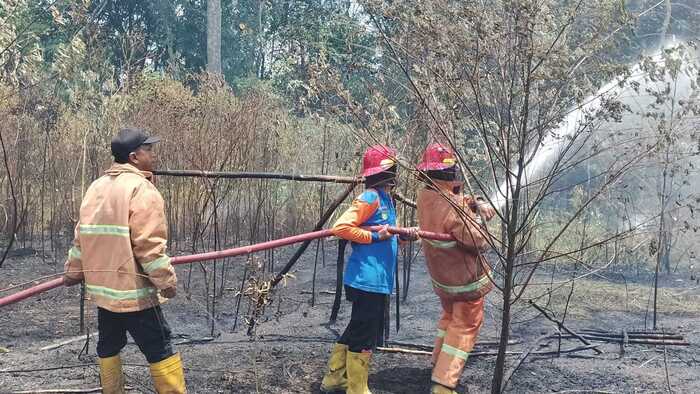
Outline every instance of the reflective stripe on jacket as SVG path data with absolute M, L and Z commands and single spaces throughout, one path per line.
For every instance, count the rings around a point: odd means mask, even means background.
M 69 251 L 65 267 L 65 275 L 73 279 L 84 279 L 88 295 L 98 306 L 113 312 L 129 312 L 147 309 L 160 304 L 158 290 L 176 286 L 177 279 L 169 258 L 165 253 L 167 238 L 167 228 L 162 195 L 147 178 L 152 174 L 140 171 L 131 164 L 114 164 L 105 174 L 90 185 L 81 204 L 79 222 L 76 227 L 73 246 Z
M 332 230 L 335 236 L 351 241 L 352 251 L 347 263 L 344 276 L 344 284 L 351 287 L 369 292 L 385 294 L 390 294 L 393 290 L 398 244 L 397 236 L 393 236 L 383 241 L 378 240 L 378 234 L 359 228 L 363 226 L 387 225 L 396 226 L 396 212 L 390 196 L 382 190 L 367 189 L 353 201 L 351 206 L 336 222 Z
M 479 225 L 474 222 L 476 215 L 470 207 L 471 199 L 453 194 L 453 182 L 435 181 L 435 188 L 425 188 L 419 191 L 417 201 L 418 218 L 420 230 L 451 234 L 457 241 L 438 241 L 422 239 L 423 249 L 435 292 L 441 297 L 451 299 L 474 300 L 486 294 L 494 287 L 487 274 L 488 267 L 479 252 L 488 245 Z

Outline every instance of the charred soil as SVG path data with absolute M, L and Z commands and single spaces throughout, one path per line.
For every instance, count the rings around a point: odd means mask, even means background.
M 253 308 L 250 298 L 243 296 L 240 301 L 240 312 L 236 323 L 236 311 L 246 258 L 227 261 L 227 272 L 223 283 L 219 272 L 213 336 L 211 330 L 212 263 L 204 263 L 210 283 L 209 297 L 205 291 L 203 266 L 178 267 L 179 291 L 177 298 L 165 304 L 163 308 L 174 334 L 175 347 L 183 357 L 188 388 L 191 393 L 317 393 L 331 346 L 349 319 L 350 305 L 343 301 L 337 323 L 328 324 L 335 287 L 336 260 L 334 243 L 327 242 L 325 264 L 318 260 L 315 303 L 310 305 L 315 253 L 310 247 L 289 278 L 268 296 L 269 303 L 258 320 L 253 335 L 247 335 L 247 321 Z M 584 392 L 626 393 L 655 392 L 700 392 L 698 349 L 700 331 L 696 324 L 700 315 L 700 291 L 695 283 L 679 276 L 663 280 L 660 301 L 659 327 L 683 335 L 689 346 L 655 346 L 628 344 L 621 355 L 619 343 L 595 342 L 604 353 L 598 355 L 591 350 L 564 355 L 539 355 L 534 352 L 557 350 L 558 339 L 535 340 L 544 334 L 556 332 L 557 327 L 523 303 L 517 306 L 511 335 L 517 343 L 508 348 L 515 352 L 532 351 L 508 382 L 507 391 L 518 393 Z M 41 349 L 79 335 L 79 289 L 59 288 L 0 310 L 0 392 L 97 388 L 99 383 L 95 351 L 96 335 L 47 350 Z M 573 330 L 596 329 L 619 332 L 651 327 L 648 281 L 622 284 L 600 278 L 577 281 L 565 325 Z M 396 331 L 396 304 L 392 296 L 389 340 L 428 345 L 432 343 L 440 310 L 438 298 L 433 294 L 423 260 L 419 258 L 413 262 L 407 301 L 400 303 L 400 331 Z M 369 380 L 373 393 L 428 393 L 430 388 L 430 361 L 426 355 L 377 352 L 372 361 Z M 63 267 L 32 256 L 20 256 L 7 260 L 1 271 L 0 289 L 58 272 Z M 459 392 L 489 393 L 495 356 L 471 356 L 463 375 Z M 123 351 L 124 369 L 131 392 L 153 393 L 146 361 L 131 341 Z M 501 296 L 495 291 L 488 296 L 485 322 L 480 335 L 480 342 L 496 341 L 499 327 Z M 567 294 L 538 298 L 538 304 L 556 311 Z M 86 306 L 86 331 L 96 332 L 96 308 L 88 302 Z M 289 248 L 275 253 L 276 269 L 283 265 L 293 250 Z M 563 339 L 561 350 L 581 346 L 577 340 Z M 479 345 L 474 351 L 495 352 L 496 347 Z M 509 370 L 518 363 L 520 355 L 509 356 Z

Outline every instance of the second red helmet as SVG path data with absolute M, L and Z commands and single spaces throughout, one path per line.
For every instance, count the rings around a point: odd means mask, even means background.
M 450 148 L 440 143 L 431 143 L 426 149 L 423 155 L 422 160 L 417 166 L 417 169 L 421 171 L 429 171 L 444 170 L 449 168 L 455 166 L 457 162 L 456 157 Z

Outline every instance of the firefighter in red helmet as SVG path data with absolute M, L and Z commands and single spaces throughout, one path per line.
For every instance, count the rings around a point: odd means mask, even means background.
M 480 253 L 488 247 L 486 232 L 478 223 L 477 214 L 484 220 L 489 220 L 496 214 L 491 205 L 480 199 L 463 196 L 459 193 L 462 185 L 457 179 L 457 163 L 455 155 L 449 147 L 434 142 L 427 147 L 417 168 L 421 173 L 426 186 L 418 192 L 417 205 L 419 226 L 420 230 L 453 235 L 456 241 L 439 241 L 422 239 L 422 244 L 434 290 L 440 300 L 443 310 L 438 325 L 432 357 L 433 370 L 431 379 L 433 383 L 431 392 L 435 394 L 454 393 L 469 354 L 474 345 L 483 320 L 484 297 L 493 288 L 488 267 Z
M 350 321 L 344 332 L 332 349 L 327 371 L 321 384 L 321 392 L 344 391 L 348 394 L 370 394 L 367 382 L 371 355 L 376 345 L 377 339 L 383 330 L 385 299 L 392 293 L 398 245 L 397 237 L 388 232 L 388 226 L 396 226 L 396 213 L 390 192 L 396 183 L 397 164 L 395 150 L 383 145 L 376 145 L 368 148 L 364 154 L 362 175 L 365 179 L 365 191 L 354 200 L 351 205 L 334 224 L 332 231 L 336 236 L 350 241 L 352 249 L 344 274 L 344 283 L 347 299 L 353 303 Z M 368 231 L 361 227 L 382 226 L 381 230 L 377 232 Z

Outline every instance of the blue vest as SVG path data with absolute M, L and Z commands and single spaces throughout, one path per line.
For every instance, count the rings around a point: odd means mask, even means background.
M 352 252 L 348 260 L 344 276 L 344 284 L 354 288 L 369 292 L 387 294 L 392 294 L 397 259 L 398 243 L 397 236 L 393 236 L 385 241 L 374 241 L 369 244 L 363 244 L 351 242 Z M 363 192 L 358 199 L 372 205 L 379 198 L 379 206 L 373 215 L 360 226 L 388 225 L 396 226 L 396 212 L 390 196 L 382 190 L 371 189 Z

